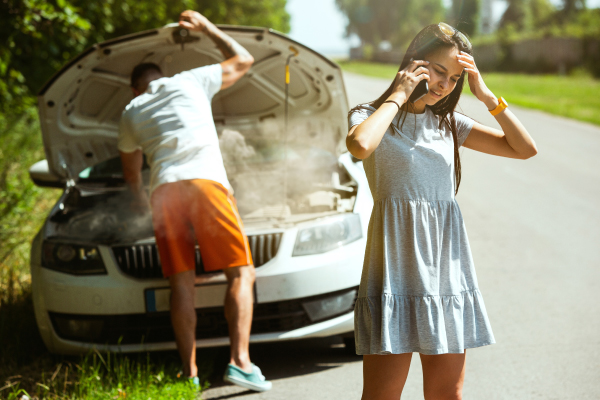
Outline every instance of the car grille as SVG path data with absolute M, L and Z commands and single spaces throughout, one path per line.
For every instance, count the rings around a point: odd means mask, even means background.
M 75 315 L 50 312 L 50 318 L 58 336 L 64 339 L 88 343 L 111 344 L 131 344 L 173 342 L 174 338 L 169 312 L 158 312 L 143 314 L 115 315 Z M 336 296 L 340 296 L 354 290 L 354 302 L 359 288 L 355 287 L 324 295 L 314 296 L 306 298 L 254 305 L 254 312 L 251 330 L 252 334 L 283 332 L 301 328 L 312 324 L 301 303 Z M 196 336 L 197 340 L 224 337 L 228 337 L 228 327 L 223 307 L 213 307 L 215 308 L 197 309 L 197 321 Z M 355 307 L 353 303 L 352 308 L 327 318 L 331 319 L 348 312 Z M 72 326 L 89 327 L 88 331 L 73 329 Z
M 140 279 L 154 279 L 163 277 L 160 260 L 156 244 L 153 243 L 149 244 L 141 244 L 125 246 L 113 246 L 112 250 L 120 270 L 127 275 Z M 255 235 L 248 236 L 253 262 L 255 267 L 260 267 L 276 256 L 281 240 L 283 233 L 275 233 Z M 199 275 L 206 273 L 204 269 L 199 247 L 196 245 L 196 274 Z

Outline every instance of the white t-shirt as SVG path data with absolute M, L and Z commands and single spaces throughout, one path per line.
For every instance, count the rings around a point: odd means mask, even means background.
M 211 101 L 222 85 L 222 68 L 219 63 L 186 71 L 171 77 L 165 77 L 150 82 L 146 92 L 132 100 L 126 107 L 122 115 L 119 126 L 118 149 L 126 154 L 141 148 L 146 155 L 150 170 L 150 194 L 163 183 L 194 179 L 207 179 L 221 183 L 226 189 L 231 189 L 224 166 L 216 130 L 212 116 Z

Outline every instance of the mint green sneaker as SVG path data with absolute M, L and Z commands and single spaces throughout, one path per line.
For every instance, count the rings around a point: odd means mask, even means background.
M 177 378 L 180 380 L 186 381 L 193 386 L 199 389 L 201 388 L 200 381 L 198 376 L 192 377 L 184 377 L 182 376 L 183 374 L 180 370 L 177 374 Z
M 197 376 L 195 377 L 193 377 L 187 378 L 189 383 L 195 387 L 199 389 L 200 388 L 200 384 L 199 377 Z
M 252 365 L 252 372 L 248 373 L 241 369 L 229 363 L 222 379 L 225 381 L 244 388 L 260 392 L 271 390 L 272 383 L 266 380 L 262 374 L 260 368 L 253 364 Z

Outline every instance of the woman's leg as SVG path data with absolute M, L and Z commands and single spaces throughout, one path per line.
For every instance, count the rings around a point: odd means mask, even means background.
M 462 390 L 464 381 L 466 361 L 466 351 L 462 354 L 420 355 L 422 364 L 424 387 L 424 396 L 425 400 L 458 400 L 462 399 Z
M 407 377 L 411 361 L 412 353 L 403 353 L 405 354 L 382 355 L 363 355 L 363 389 L 362 400 L 399 400 L 401 394 Z

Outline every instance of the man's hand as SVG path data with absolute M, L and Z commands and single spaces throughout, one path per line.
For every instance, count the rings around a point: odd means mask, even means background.
M 137 214 L 142 214 L 149 211 L 149 204 L 148 197 L 144 188 L 141 172 L 143 161 L 143 153 L 141 148 L 130 153 L 120 152 L 124 179 L 128 186 L 131 194 L 131 211 Z
M 186 10 L 181 13 L 179 19 L 179 24 L 180 26 L 193 31 L 205 31 L 206 27 L 209 22 L 209 20 L 198 12 L 191 10 Z
M 130 209 L 132 213 L 136 214 L 140 214 L 142 215 L 150 212 L 150 208 L 149 199 L 146 191 L 142 189 L 142 190 L 136 192 L 132 192 L 132 196 L 130 204 Z
M 241 78 L 250 68 L 254 61 L 253 58 L 247 50 L 232 38 L 219 29 L 205 17 L 196 11 L 186 10 L 180 14 L 179 26 L 196 31 L 201 31 L 209 37 L 216 45 L 224 56 L 225 61 L 221 63 L 223 71 L 221 89 L 225 89 L 231 86 Z

